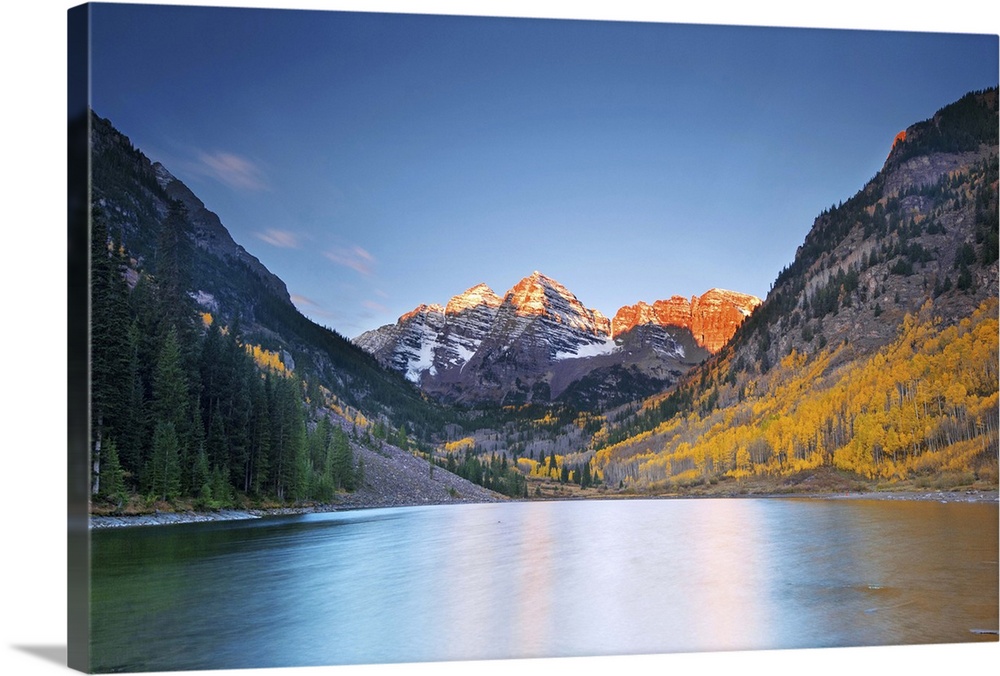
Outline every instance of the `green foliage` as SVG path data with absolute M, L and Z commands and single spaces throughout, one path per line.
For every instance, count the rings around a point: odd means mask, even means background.
M 483 461 L 472 448 L 467 448 L 462 463 L 456 462 L 452 454 L 448 454 L 448 460 L 436 460 L 438 465 L 471 482 L 498 493 L 512 497 L 527 497 L 527 478 L 513 466 L 508 463 L 505 455 L 491 454 L 489 461 Z
M 243 262 L 219 258 L 194 244 L 190 218 L 181 203 L 171 201 L 160 188 L 144 157 L 124 139 L 102 131 L 95 134 L 95 197 L 119 205 L 110 216 L 95 211 L 91 233 L 93 450 L 101 449 L 92 485 L 107 500 L 138 489 L 165 499 L 192 497 L 211 508 L 234 503 L 238 495 L 284 500 L 333 500 L 337 490 L 353 490 L 364 483 L 364 467 L 344 429 L 316 411 L 326 391 L 377 423 L 361 432 L 362 443 L 426 449 L 433 434 L 449 424 L 500 429 L 512 421 L 519 432 L 507 444 L 514 459 L 536 435 L 555 434 L 574 421 L 580 407 L 618 406 L 663 387 L 623 368 L 617 375 L 621 388 L 604 393 L 584 382 L 567 390 L 560 404 L 489 410 L 445 410 L 335 332 L 303 318 L 280 290 Z M 941 220 L 960 207 L 975 217 L 974 237 L 959 247 L 955 260 L 956 284 L 949 275 L 934 283 L 934 295 L 975 291 L 977 267 L 998 259 L 996 161 L 983 163 L 967 175 L 951 175 L 934 185 L 909 188 L 905 194 L 885 196 L 883 176 L 877 176 L 854 197 L 821 213 L 792 264 L 781 272 L 767 301 L 738 329 L 737 344 L 749 346 L 730 361 L 720 355 L 668 394 L 640 408 L 630 405 L 614 422 L 592 417 L 584 429 L 587 436 L 600 432 L 593 448 L 602 449 L 649 432 L 680 415 L 721 416 L 735 400 L 750 401 L 757 395 L 747 383 L 784 374 L 773 349 L 779 331 L 801 330 L 802 340 L 822 350 L 826 344 L 819 319 L 868 300 L 859 277 L 877 264 L 906 277 L 923 267 L 926 293 L 940 272 L 925 265 L 949 247 Z M 975 94 L 940 112 L 933 123 L 919 125 L 889 163 L 932 148 L 952 152 L 996 141 L 996 111 Z M 502 493 L 519 496 L 526 491 L 525 478 L 503 454 L 486 457 L 468 452 L 461 463 L 451 454 L 437 461 L 463 477 Z M 263 373 L 245 349 L 251 341 L 295 352 L 296 374 Z M 209 290 L 222 308 L 207 330 L 198 321 L 188 290 Z M 882 240 L 862 257 L 848 258 L 835 248 L 858 229 Z M 753 463 L 779 462 L 786 449 L 748 444 L 740 457 Z M 564 481 L 574 480 L 584 487 L 595 478 L 589 463 L 561 466 Z M 901 206 L 913 195 L 921 196 L 921 215 L 913 216 Z M 827 277 L 807 294 L 806 279 L 820 269 Z M 240 317 L 248 327 L 267 326 L 268 335 L 244 336 Z M 131 265 L 136 284 L 130 291 L 124 274 Z M 547 398 L 543 387 L 525 391 L 533 398 Z M 128 240 L 132 261 L 119 243 Z M 914 298 L 912 279 L 905 297 Z M 131 209 L 133 222 L 121 215 Z M 556 468 L 554 451 L 547 462 Z
M 333 431 L 330 446 L 331 452 L 332 477 L 334 486 L 338 489 L 342 488 L 349 491 L 355 490 L 358 484 L 358 477 L 355 471 L 353 451 L 346 433 L 339 425 Z
M 129 337 L 128 290 L 123 277 L 124 263 L 117 246 L 109 237 L 104 217 L 100 210 L 94 209 L 91 220 L 91 326 L 91 446 L 97 470 L 92 478 L 92 492 L 96 494 L 101 491 L 102 438 L 121 436 L 129 417 Z
M 967 265 L 962 264 L 959 269 L 959 275 L 955 286 L 961 291 L 967 291 L 973 288 L 974 282 L 971 271 Z
M 908 276 L 913 274 L 913 264 L 908 260 L 900 257 L 889 270 L 893 274 L 903 276 Z
M 146 469 L 146 481 L 145 492 L 158 496 L 161 500 L 172 500 L 180 496 L 181 480 L 179 445 L 178 437 L 173 423 L 168 421 L 161 421 L 156 426 L 153 437 L 152 456 L 149 464 Z
M 124 472 L 119 461 L 117 446 L 113 439 L 109 439 L 104 442 L 102 450 L 101 478 L 99 496 L 109 501 L 121 504 L 127 496 L 124 478 Z
M 894 164 L 899 164 L 913 157 L 934 152 L 961 152 L 975 150 L 982 144 L 997 145 L 998 139 L 996 88 L 989 90 L 969 93 L 954 103 L 942 108 L 931 120 L 913 126 L 909 132 L 906 141 L 900 145 L 891 158 Z M 992 106 L 988 95 L 992 91 Z
M 558 402 L 573 410 L 590 411 L 611 408 L 654 395 L 662 391 L 671 382 L 642 373 L 634 364 L 630 369 L 620 365 L 614 365 L 609 367 L 594 370 L 569 385 L 558 397 Z

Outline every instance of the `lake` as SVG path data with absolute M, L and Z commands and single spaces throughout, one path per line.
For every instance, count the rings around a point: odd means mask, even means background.
M 772 498 L 762 499 L 630 500 L 498 503 L 384 509 L 92 531 L 92 668 L 96 671 L 154 671 L 705 651 L 996 641 L 998 625 L 998 504 Z

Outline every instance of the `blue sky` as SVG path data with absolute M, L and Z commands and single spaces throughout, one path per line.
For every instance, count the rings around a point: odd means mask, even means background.
M 715 26 L 638 22 L 441 16 L 163 6 L 97 5 L 93 22 L 92 107 L 195 191 L 242 245 L 286 282 L 296 304 L 307 316 L 350 337 L 395 319 L 420 303 L 443 302 L 482 281 L 501 294 L 536 269 L 561 281 L 586 305 L 612 316 L 619 306 L 721 287 L 764 296 L 780 269 L 790 262 L 819 211 L 852 195 L 880 169 L 895 134 L 971 90 L 997 85 L 997 35 Z

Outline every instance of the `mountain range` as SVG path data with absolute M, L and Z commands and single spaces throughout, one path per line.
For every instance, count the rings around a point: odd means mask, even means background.
M 446 402 L 479 404 L 488 403 L 512 404 L 568 400 L 588 408 L 633 400 L 667 388 L 692 367 L 720 349 L 761 301 L 754 296 L 715 288 L 689 300 L 678 296 L 648 304 L 644 302 L 620 308 L 610 320 L 598 310 L 587 308 L 568 288 L 537 270 L 500 296 L 483 283 L 451 298 L 445 306 L 425 303 L 400 317 L 396 323 L 363 333 L 353 341 L 374 355 L 382 364 L 399 372 L 424 391 Z
M 137 501 L 154 486 L 215 504 L 246 494 L 258 499 L 328 499 L 346 474 L 333 474 L 330 423 L 350 434 L 350 446 L 368 469 L 358 493 L 447 501 L 475 492 L 447 471 L 513 495 L 525 495 L 525 476 L 549 481 L 583 476 L 609 490 L 665 492 L 768 477 L 805 477 L 820 469 L 846 472 L 857 481 L 997 486 L 998 240 L 997 89 L 970 93 L 892 138 L 883 168 L 853 196 L 819 214 L 791 263 L 779 273 L 765 300 L 717 288 L 690 299 L 677 296 L 621 307 L 611 318 L 583 304 L 567 287 L 536 271 L 501 295 L 479 283 L 441 305 L 422 305 L 391 323 L 350 340 L 305 318 L 293 305 L 285 284 L 231 237 L 217 216 L 164 166 L 151 161 L 109 122 L 92 113 L 87 123 L 91 150 L 93 359 L 92 473 L 99 479 L 102 441 L 118 443 L 125 486 Z M 177 484 L 157 476 L 151 459 L 170 450 L 178 457 Z M 418 453 L 442 466 L 426 475 L 423 464 L 391 460 Z M 168 390 L 184 402 L 182 414 L 164 403 Z

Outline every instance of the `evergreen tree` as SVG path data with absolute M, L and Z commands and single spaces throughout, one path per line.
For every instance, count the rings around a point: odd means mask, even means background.
M 311 466 L 320 474 L 328 474 L 331 469 L 330 464 L 329 449 L 333 431 L 333 427 L 328 417 L 323 415 L 317 423 L 313 431 L 309 436 L 309 457 Z
M 359 457 L 357 463 L 354 480 L 355 488 L 359 488 L 363 487 L 365 478 L 365 470 L 363 457 Z
M 181 484 L 177 434 L 173 423 L 168 421 L 160 421 L 155 428 L 153 440 L 152 455 L 147 471 L 147 491 L 158 496 L 163 500 L 170 500 L 179 496 Z
M 147 423 L 146 399 L 139 354 L 141 339 L 138 323 L 134 320 L 129 325 L 127 340 L 128 363 L 125 384 L 127 391 L 127 402 L 124 418 L 118 432 L 120 462 L 126 476 L 132 478 L 128 481 L 133 489 L 138 488 L 138 481 L 145 459 L 144 451 L 149 437 Z
M 308 478 L 302 471 L 304 465 L 303 460 L 308 458 L 304 414 L 302 403 L 301 388 L 297 379 L 278 377 L 273 379 L 272 395 L 270 405 L 271 454 L 272 460 L 268 462 L 274 473 L 273 483 L 275 495 L 281 500 L 288 498 L 296 499 L 301 496 L 303 487 Z
M 213 469 L 226 465 L 228 460 L 228 451 L 226 433 L 223 422 L 223 417 L 218 411 L 213 409 L 210 413 L 210 418 L 208 426 L 208 433 L 206 439 L 206 450 L 209 466 Z
M 195 344 L 195 330 L 194 319 L 196 315 L 193 301 L 187 292 L 191 287 L 189 269 L 189 262 L 194 258 L 194 252 L 190 239 L 187 210 L 183 204 L 175 200 L 170 205 L 168 214 L 161 224 L 156 246 L 155 260 L 156 294 L 158 316 L 161 321 L 157 334 L 162 337 L 172 329 L 176 331 L 176 338 L 188 351 Z M 195 367 L 193 363 L 185 363 L 186 369 Z
M 167 333 L 160 351 L 153 382 L 153 399 L 151 403 L 151 414 L 156 422 L 172 422 L 176 428 L 187 422 L 188 394 L 188 386 L 185 373 L 182 367 L 182 359 L 176 330 L 172 327 Z
M 297 423 L 298 427 L 296 446 L 294 451 L 295 475 L 292 491 L 293 498 L 297 500 L 305 500 L 311 496 L 313 487 L 313 477 L 309 461 L 306 426 L 304 418 Z
M 192 486 L 196 486 L 195 495 L 202 499 L 210 501 L 212 497 L 211 485 L 212 479 L 212 475 L 209 462 L 204 446 L 196 454 L 192 469 L 192 478 L 191 482 Z
M 338 425 L 333 431 L 331 442 L 334 484 L 337 489 L 342 488 L 349 491 L 354 491 L 356 484 L 356 475 L 354 469 L 354 463 L 353 452 L 346 434 Z
M 107 439 L 104 445 L 103 452 L 104 457 L 101 470 L 102 479 L 99 496 L 120 505 L 127 498 L 124 480 L 124 473 L 120 464 L 117 449 L 117 445 L 113 439 Z
M 251 398 L 253 410 L 251 436 L 250 458 L 246 468 L 246 475 L 244 479 L 244 490 L 251 492 L 256 495 L 261 495 L 268 481 L 269 462 L 271 438 L 266 385 L 264 380 L 259 378 L 252 380 L 251 393 Z
M 128 291 L 123 274 L 124 270 L 121 256 L 109 237 L 104 218 L 99 209 L 94 209 L 91 221 L 91 316 L 90 321 L 91 417 L 91 456 L 92 462 L 91 491 L 95 496 L 100 490 L 102 453 L 102 444 L 105 437 L 115 436 L 125 422 L 129 390 L 127 381 L 128 367 Z
M 197 476 L 196 466 L 201 456 L 205 456 L 206 448 L 206 441 L 204 425 L 201 414 L 200 407 L 192 404 L 194 418 L 191 425 L 191 437 L 185 453 L 181 456 L 182 470 L 182 490 L 185 495 L 193 496 L 198 494 L 203 484 L 203 479 Z
M 217 506 L 224 507 L 232 505 L 232 490 L 229 481 L 229 468 L 225 466 L 213 468 L 212 475 L 212 499 Z
M 250 391 L 250 381 L 257 376 L 257 368 L 252 358 L 234 338 L 228 343 L 224 365 L 229 374 L 226 379 L 228 387 L 227 396 L 223 402 L 221 410 L 224 416 L 228 461 L 232 474 L 230 478 L 232 485 L 241 487 L 245 485 L 246 468 L 250 454 L 250 421 L 253 407 Z
M 153 385 L 153 396 L 150 406 L 154 436 L 153 449 L 148 464 L 152 465 L 151 476 L 160 477 L 159 482 L 153 481 L 152 489 L 154 493 L 177 495 L 181 488 L 181 477 L 180 468 L 181 458 L 186 456 L 191 437 L 191 417 L 189 411 L 188 386 L 175 330 L 171 328 L 166 336 L 157 361 Z M 157 449 L 155 439 L 160 438 L 162 443 L 166 443 L 165 437 L 168 425 L 172 446 L 169 460 L 163 457 L 164 447 Z M 167 464 L 171 470 L 164 475 Z M 177 472 L 176 477 L 172 473 L 175 468 Z M 175 477 L 178 485 L 172 484 Z

